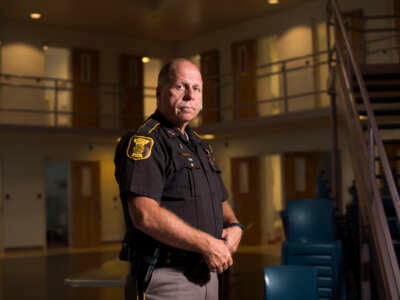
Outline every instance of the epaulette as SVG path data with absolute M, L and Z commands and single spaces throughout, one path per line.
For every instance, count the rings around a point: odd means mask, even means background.
M 150 118 L 149 118 L 138 128 L 137 133 L 140 134 L 145 134 L 147 135 L 152 133 L 160 124 L 160 122 L 154 119 Z
M 200 139 L 202 139 L 201 135 L 199 133 L 192 129 L 192 132 Z

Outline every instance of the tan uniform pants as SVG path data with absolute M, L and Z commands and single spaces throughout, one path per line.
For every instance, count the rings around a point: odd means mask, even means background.
M 218 278 L 216 273 L 211 273 L 211 277 L 209 282 L 202 286 L 196 284 L 189 281 L 181 271 L 171 268 L 156 268 L 154 271 L 146 292 L 146 300 L 218 300 Z

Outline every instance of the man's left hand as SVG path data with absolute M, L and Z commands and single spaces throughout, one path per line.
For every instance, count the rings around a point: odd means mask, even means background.
M 225 242 L 225 243 L 229 250 L 232 254 L 236 252 L 242 237 L 243 232 L 241 228 L 236 226 L 231 226 L 233 227 L 224 228 L 222 233 L 222 237 Z

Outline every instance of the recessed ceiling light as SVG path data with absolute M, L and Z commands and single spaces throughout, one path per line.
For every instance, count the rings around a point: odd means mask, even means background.
M 36 20 L 41 19 L 42 15 L 41 13 L 35 12 L 34 13 L 30 13 L 30 18 Z
M 150 58 L 148 57 L 142 57 L 142 62 L 144 63 L 148 63 L 150 60 Z
M 268 0 L 268 4 L 274 5 L 275 4 L 279 4 L 279 0 Z

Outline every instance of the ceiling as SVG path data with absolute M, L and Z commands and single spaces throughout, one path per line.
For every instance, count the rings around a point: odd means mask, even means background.
M 250 19 L 256 18 L 295 6 L 308 0 L 280 0 L 280 4 L 274 5 L 267 4 L 267 0 L 112 0 L 8 0 L 0 1 L 0 19 L 4 22 L 10 21 L 15 22 L 35 22 L 67 29 L 76 29 L 81 31 L 117 34 L 126 34 L 137 39 L 146 40 L 173 41 L 180 41 L 240 23 Z M 29 19 L 29 12 L 39 12 L 43 14 L 43 18 L 35 21 Z

